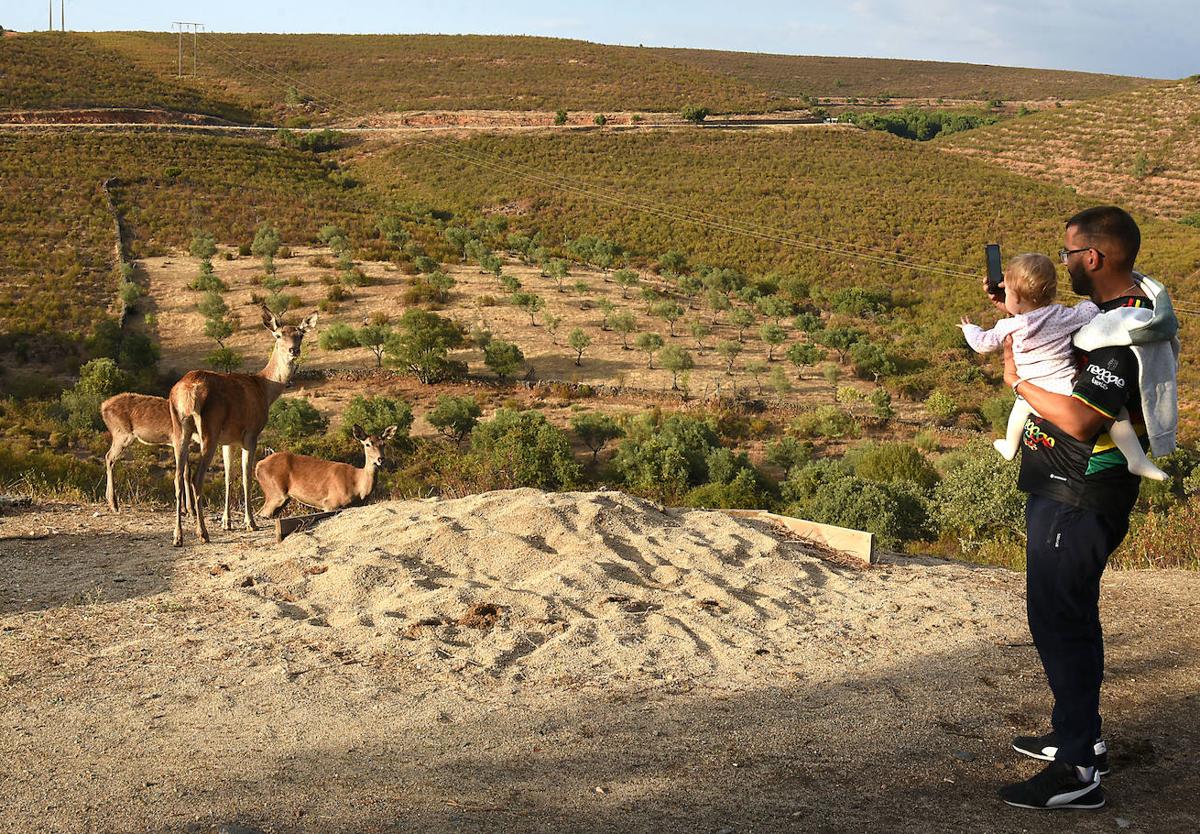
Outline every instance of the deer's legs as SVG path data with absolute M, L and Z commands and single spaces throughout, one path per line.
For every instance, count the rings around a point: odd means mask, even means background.
M 232 530 L 230 518 L 231 484 L 232 470 L 232 447 L 229 445 L 222 445 L 222 451 L 223 463 L 225 476 L 224 479 L 224 506 L 221 524 L 222 529 L 227 530 Z
M 267 496 L 262 507 L 259 511 L 259 515 L 268 518 L 273 518 L 289 503 L 290 499 L 286 494 L 278 494 L 280 495 Z
M 187 463 L 188 445 L 183 439 L 191 435 L 186 433 L 180 433 L 179 437 L 172 439 L 172 443 L 175 461 L 175 489 L 176 507 L 173 537 L 173 546 L 182 546 L 182 523 L 184 506 L 188 501 L 187 483 L 188 479 L 188 467 Z M 189 428 L 185 423 L 185 429 Z
M 125 450 L 135 439 L 133 435 L 120 435 L 113 433 L 112 443 L 105 456 L 106 474 L 106 500 L 111 512 L 118 512 L 118 502 L 116 497 L 114 481 L 114 468 L 117 461 L 121 459 Z
M 251 466 L 256 454 L 257 437 L 242 447 L 242 481 L 244 504 L 244 515 L 247 528 L 251 530 L 257 530 L 253 515 L 250 494 Z
M 196 509 L 196 534 L 204 542 L 210 541 L 204 518 L 203 505 L 203 489 L 204 479 L 208 468 L 216 452 L 217 444 L 205 440 L 202 436 L 200 454 L 196 469 L 193 475 L 193 486 Z

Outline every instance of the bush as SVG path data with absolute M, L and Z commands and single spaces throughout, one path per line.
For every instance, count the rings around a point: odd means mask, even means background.
M 941 459 L 942 478 L 934 491 L 933 511 L 935 521 L 943 536 L 957 538 L 964 553 L 980 546 L 984 539 L 999 537 L 1013 542 L 1024 537 L 1024 496 L 1016 488 L 1018 461 L 1007 462 L 996 453 L 989 442 L 980 439 Z
M 328 425 L 328 420 L 304 397 L 285 397 L 277 400 L 271 405 L 266 428 L 286 446 L 295 446 L 298 442 L 324 432 Z
M 453 396 L 443 395 L 438 398 L 436 406 L 427 416 L 428 422 L 444 435 L 456 442 L 461 442 L 475 427 L 481 414 L 481 409 L 475 398 L 470 396 Z
M 925 457 L 913 446 L 903 442 L 869 443 L 852 450 L 846 455 L 846 461 L 853 469 L 854 475 L 869 480 L 884 483 L 895 483 L 901 481 L 908 481 L 914 484 L 924 493 L 928 493 L 939 480 L 937 472 Z
M 791 424 L 790 431 L 794 436 L 801 438 L 821 438 L 832 439 L 857 436 L 860 429 L 859 424 L 849 412 L 832 405 L 818 407 L 814 412 L 796 418 Z
M 599 452 L 609 441 L 623 436 L 624 432 L 611 416 L 588 411 L 574 416 L 571 421 L 571 428 L 592 452 L 594 463 Z
M 358 346 L 358 341 L 354 328 L 343 322 L 335 322 L 322 330 L 319 337 L 319 346 L 321 350 L 330 351 L 338 351 Z
M 693 105 L 687 105 L 681 110 L 680 114 L 683 119 L 698 125 L 702 123 L 710 114 L 709 108 Z
M 1009 417 L 1015 402 L 1014 397 L 1010 394 L 1004 394 L 984 401 L 980 407 L 981 414 L 991 427 L 994 434 L 1001 436 L 1006 434 Z
M 878 483 L 848 473 L 844 468 L 829 462 L 818 462 L 793 471 L 781 486 L 784 499 L 790 502 L 784 512 L 794 517 L 872 532 L 883 547 L 898 548 L 908 541 L 925 540 L 931 538 L 931 527 L 926 499 L 910 482 Z
M 408 309 L 399 320 L 397 330 L 387 341 L 385 350 L 388 355 L 388 363 L 407 370 L 423 383 L 430 384 L 460 377 L 466 373 L 466 363 L 448 359 L 448 350 L 461 346 L 464 336 L 461 327 L 454 321 L 423 309 Z
M 206 356 L 205 361 L 207 365 L 215 370 L 226 373 L 230 373 L 236 371 L 242 365 L 242 356 L 234 350 L 224 347 L 219 347 Z
M 378 435 L 391 425 L 397 426 L 396 440 L 407 438 L 413 419 L 412 410 L 408 403 L 401 399 L 387 396 L 365 397 L 360 395 L 353 398 L 343 412 L 339 433 L 344 438 L 351 438 L 353 426 L 357 424 L 369 435 Z
M 228 285 L 214 274 L 210 272 L 201 272 L 189 285 L 190 289 L 198 291 L 207 292 L 213 291 L 218 292 L 225 292 L 229 290 Z
M 568 114 L 565 109 L 560 109 L 555 113 L 554 124 L 559 126 L 567 124 Z
M 785 473 L 798 466 L 804 465 L 812 459 L 813 448 L 811 443 L 801 441 L 793 437 L 786 436 L 774 442 L 766 444 L 765 461 L 783 469 Z
M 958 411 L 957 403 L 947 393 L 934 389 L 925 400 L 925 407 L 932 417 L 941 424 L 947 423 L 954 418 Z
M 544 489 L 570 488 L 579 481 L 580 468 L 573 455 L 570 442 L 565 432 L 549 423 L 541 413 L 536 411 L 518 411 L 502 407 L 492 420 L 477 425 L 471 436 L 471 453 L 474 460 L 499 482 L 512 487 L 528 486 Z
M 524 355 L 517 345 L 501 340 L 495 339 L 488 342 L 484 349 L 484 364 L 503 381 L 513 376 L 524 366 Z
M 771 506 L 770 498 L 761 490 L 753 470 L 741 470 L 730 482 L 722 483 L 712 482 L 693 489 L 684 496 L 683 502 L 685 506 L 700 507 L 712 509 L 754 509 Z
M 714 425 L 709 421 L 676 414 L 663 419 L 660 414 L 652 412 L 637 417 L 628 428 L 626 436 L 614 459 L 615 468 L 627 485 L 636 490 L 666 498 L 678 497 L 709 480 L 707 457 L 719 444 Z

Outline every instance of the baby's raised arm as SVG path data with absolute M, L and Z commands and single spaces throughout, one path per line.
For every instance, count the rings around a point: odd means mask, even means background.
M 993 352 L 1000 349 L 1005 339 L 1021 327 L 1021 321 L 1014 316 L 1000 320 L 992 329 L 986 331 L 964 318 L 959 325 L 969 346 L 977 353 L 984 353 Z

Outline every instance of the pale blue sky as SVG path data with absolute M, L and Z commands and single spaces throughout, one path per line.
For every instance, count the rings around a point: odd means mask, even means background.
M 80 30 L 113 29 L 169 30 L 172 19 L 197 20 L 218 32 L 458 33 L 547 35 L 610 43 L 695 47 L 794 54 L 893 57 L 1068 69 L 1173 78 L 1200 73 L 1200 35 L 1195 0 L 855 0 L 845 3 L 772 0 L 694 0 L 678 2 L 508 0 L 504 2 L 344 0 L 163 0 L 153 3 L 124 0 L 66 0 L 67 27 Z M 48 0 L 2 0 L 0 25 L 19 30 L 46 28 Z

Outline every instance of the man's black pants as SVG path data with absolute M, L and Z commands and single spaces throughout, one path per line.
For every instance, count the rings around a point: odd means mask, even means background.
M 1094 744 L 1101 735 L 1099 700 L 1104 664 L 1103 638 L 1098 608 L 1100 579 L 1110 554 L 1118 547 L 1128 531 L 1129 514 L 1105 514 L 1072 506 L 1038 495 L 1030 495 L 1027 504 L 1027 609 L 1030 632 L 1041 659 L 1054 699 L 1052 723 L 1059 744 L 1056 759 L 1076 766 L 1091 766 L 1095 761 Z

